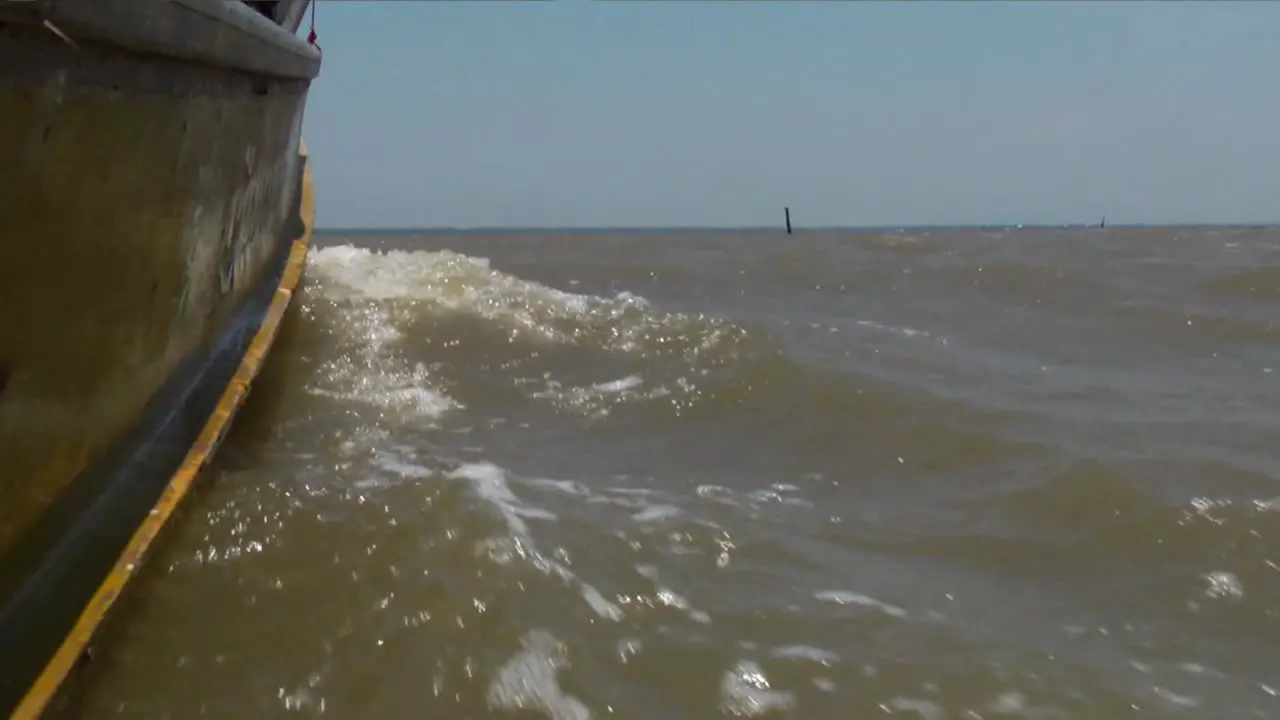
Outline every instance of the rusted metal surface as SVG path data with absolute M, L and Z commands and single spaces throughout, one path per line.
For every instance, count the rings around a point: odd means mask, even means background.
M 232 324 L 245 322 L 243 309 L 287 254 L 288 228 L 296 209 L 301 125 L 309 79 L 318 71 L 319 53 L 240 3 L 217 0 L 0 0 L 0 188 L 0 218 L 6 236 L 0 246 L 0 493 L 0 618 L 33 583 L 56 588 L 81 556 L 48 556 L 68 532 L 94 534 L 94 523 L 111 523 L 113 518 L 86 516 L 123 476 L 95 472 L 108 462 L 147 449 L 124 448 L 146 415 L 165 420 L 161 389 L 218 342 Z M 42 651 L 12 647 L 18 639 L 0 637 L 0 676 L 10 685 Z M 43 627 L 44 618 L 9 618 L 14 627 L 42 627 L 35 645 L 61 639 L 56 626 Z M 80 577 L 92 589 L 102 577 Z M 48 30 L 46 19 L 73 42 Z M 23 661 L 22 672 L 4 663 Z M 128 502 L 155 502 L 141 495 Z
M 172 423 L 158 423 L 154 440 L 188 448 L 172 473 L 161 484 L 146 479 L 156 503 L 149 507 L 133 502 L 116 502 L 125 517 L 118 526 L 133 531 L 104 578 L 87 600 L 52 656 L 29 686 L 12 717 L 17 718 L 37 717 L 51 703 L 80 658 L 84 657 L 90 642 L 114 603 L 141 566 L 151 546 L 229 430 L 230 424 L 248 395 L 251 384 L 263 366 L 302 275 L 314 227 L 315 203 L 313 185 L 304 147 L 293 221 L 282 228 L 281 241 L 266 269 L 268 275 L 255 286 L 248 301 L 238 308 L 237 316 L 218 339 L 213 350 L 197 359 L 194 377 L 173 377 L 168 385 L 192 389 L 182 400 L 162 398 L 161 405 L 176 405 L 205 422 L 197 428 L 183 429 Z M 139 475 L 139 464 L 126 462 L 108 471 L 120 475 Z M 0 613 L 0 634 L 6 630 L 6 622 L 19 622 Z M 19 627 L 9 635 L 21 635 L 26 628 Z M 0 704 L 6 700 L 0 683 Z
M 204 342 L 221 323 L 271 248 L 264 238 L 284 221 L 304 108 L 305 80 L 245 77 L 225 70 L 161 62 L 104 48 L 72 48 L 37 28 L 8 26 L 0 34 L 0 136 L 0 214 L 8 239 L 0 248 L 0 341 L 11 373 L 0 420 L 0 552 L 130 421 L 180 359 Z M 15 54 L 39 65 L 3 62 Z

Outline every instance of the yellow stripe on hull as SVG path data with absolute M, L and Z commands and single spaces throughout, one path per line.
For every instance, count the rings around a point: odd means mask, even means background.
M 151 544 L 188 491 L 197 474 L 209 459 L 229 427 L 232 419 L 247 397 L 251 384 L 261 368 L 303 273 L 314 224 L 315 202 L 310 168 L 304 145 L 301 153 L 304 160 L 300 213 L 306 228 L 304 234 L 293 242 L 284 272 L 265 317 L 212 415 L 148 517 L 135 533 L 108 576 L 95 593 L 73 628 L 12 716 L 16 720 L 33 720 L 39 717 L 90 641 L 94 633 L 121 592 L 140 566 Z
M 315 201 L 301 131 L 309 85 L 321 65 L 318 50 L 241 3 L 225 0 L 65 0 L 35 3 L 0 0 L 0 297 L 0 716 L 35 717 L 46 706 L 198 471 L 216 447 L 259 370 L 302 272 L 312 227 Z

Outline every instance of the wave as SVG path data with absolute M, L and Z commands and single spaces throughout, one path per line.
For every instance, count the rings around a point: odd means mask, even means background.
M 481 319 L 505 330 L 508 341 L 586 346 L 600 350 L 653 357 L 677 357 L 695 362 L 709 355 L 728 354 L 747 340 L 747 331 L 717 317 L 656 311 L 645 298 L 623 291 L 610 298 L 563 291 L 491 269 L 487 260 L 445 251 L 389 251 L 384 253 L 348 246 L 322 248 L 312 254 L 310 270 L 333 300 L 381 301 L 398 303 L 401 309 Z

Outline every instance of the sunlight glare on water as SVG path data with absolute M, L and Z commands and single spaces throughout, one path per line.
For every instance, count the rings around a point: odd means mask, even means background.
M 1280 237 L 1273 229 L 1025 230 L 651 234 L 633 233 L 329 237 L 311 253 L 305 289 L 231 437 L 96 643 L 94 658 L 61 693 L 53 717 L 529 717 L 1062 718 L 1267 718 L 1280 716 L 1280 396 L 1276 386 Z

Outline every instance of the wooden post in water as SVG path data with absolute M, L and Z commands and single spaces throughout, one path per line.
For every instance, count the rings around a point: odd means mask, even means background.
M 786 231 L 788 235 L 792 234 L 792 227 L 791 223 L 789 207 L 784 207 L 785 218 L 786 226 Z

